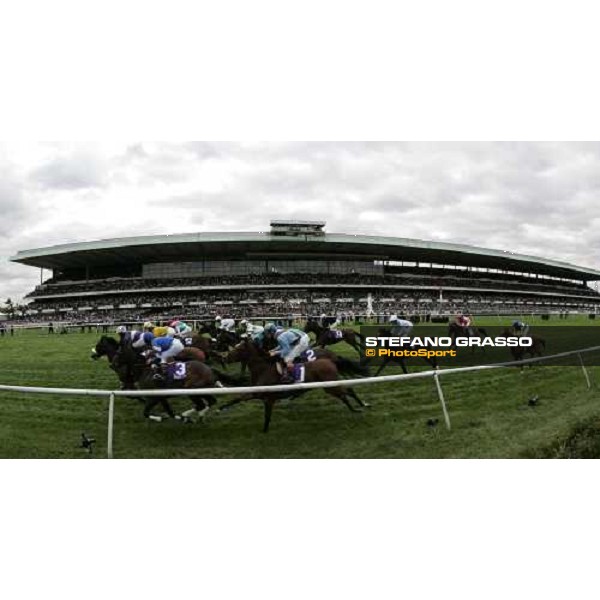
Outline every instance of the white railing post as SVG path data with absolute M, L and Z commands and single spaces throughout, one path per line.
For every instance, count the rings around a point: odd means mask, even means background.
M 586 382 L 588 389 L 591 389 L 591 384 L 589 376 L 586 368 L 582 358 L 581 353 L 577 353 L 578 356 Z
M 443 413 L 447 428 L 449 431 L 451 428 L 450 419 L 447 410 L 444 396 L 440 381 L 439 380 L 439 374 L 436 370 L 433 376 L 436 386 L 438 394 L 439 399 L 442 406 Z
M 113 457 L 113 440 L 114 418 L 114 412 L 115 394 L 111 392 L 109 399 L 108 422 L 107 447 L 107 458 L 112 459 Z

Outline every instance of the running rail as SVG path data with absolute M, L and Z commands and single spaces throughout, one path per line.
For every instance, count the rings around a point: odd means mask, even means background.
M 600 351 L 600 345 L 581 349 L 529 359 L 484 365 L 425 371 L 414 373 L 320 382 L 274 385 L 270 386 L 188 389 L 150 390 L 111 390 L 35 387 L 0 385 L 0 391 L 40 394 L 109 397 L 109 407 L 107 445 L 107 458 L 113 458 L 114 403 L 116 397 L 122 396 L 131 397 L 213 395 L 237 395 L 286 392 L 290 390 L 306 390 L 367 385 L 433 377 L 438 394 L 447 428 L 451 428 L 450 421 L 440 380 L 442 376 L 533 364 L 564 357 L 577 355 L 589 390 L 591 387 L 591 382 L 581 354 Z

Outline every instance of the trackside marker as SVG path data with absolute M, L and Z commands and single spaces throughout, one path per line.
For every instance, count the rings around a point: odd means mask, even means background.
M 451 428 L 450 419 L 447 410 L 444 396 L 440 381 L 439 380 L 439 375 L 437 371 L 436 371 L 433 376 L 436 386 L 438 394 L 439 399 L 441 403 L 444 416 L 447 428 L 449 431 Z
M 107 458 L 112 459 L 113 457 L 113 439 L 114 417 L 114 412 L 115 394 L 111 392 L 109 399 L 108 424 L 107 449 Z

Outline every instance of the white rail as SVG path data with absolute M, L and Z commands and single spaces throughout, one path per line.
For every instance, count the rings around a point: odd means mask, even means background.
M 253 386 L 222 388 L 139 390 L 111 390 L 35 387 L 0 385 L 0 391 L 25 393 L 63 395 L 109 397 L 107 444 L 107 458 L 113 458 L 114 406 L 116 396 L 134 397 L 165 396 L 170 397 L 200 395 L 249 395 L 295 391 L 378 384 L 433 377 L 442 409 L 447 428 L 451 428 L 450 420 L 440 380 L 442 376 L 533 364 L 570 356 L 578 356 L 588 389 L 591 389 L 591 382 L 581 354 L 600 351 L 600 345 L 546 356 L 522 360 L 484 365 L 425 371 L 414 373 L 332 381 L 264 386 Z

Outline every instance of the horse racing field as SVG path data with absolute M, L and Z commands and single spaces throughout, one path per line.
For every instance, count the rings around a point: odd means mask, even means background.
M 295 400 L 276 404 L 269 434 L 262 434 L 262 404 L 254 400 L 220 414 L 214 410 L 203 423 L 187 424 L 176 421 L 154 422 L 143 420 L 140 402 L 133 399 L 117 398 L 115 411 L 114 452 L 116 458 L 435 458 L 587 457 L 600 456 L 600 367 L 588 366 L 592 387 L 588 389 L 580 366 L 554 366 L 550 360 L 546 365 L 522 370 L 512 368 L 448 376 L 441 379 L 453 428 L 447 431 L 433 380 L 429 379 L 374 384 L 357 388 L 357 393 L 373 407 L 361 413 L 351 413 L 341 403 L 317 390 Z M 107 398 L 26 394 L 0 391 L 0 458 L 102 458 L 106 457 Z M 99 335 L 91 334 L 50 335 L 32 330 L 0 338 L 0 383 L 10 385 L 110 389 L 118 389 L 117 379 L 104 359 L 94 362 L 88 356 Z M 82 432 L 98 441 L 91 456 L 79 446 Z M 171 400 L 176 411 L 190 408 L 189 400 L 181 398 Z M 334 351 L 354 359 L 356 355 L 351 348 L 339 344 Z M 573 326 L 594 324 L 586 319 L 570 317 L 568 324 Z M 589 354 L 584 357 L 589 365 L 599 362 L 600 356 Z M 600 344 L 600 328 L 597 342 L 582 341 L 581 348 Z M 415 362 L 408 365 L 412 372 L 426 367 Z M 540 399 L 536 407 L 527 404 L 534 395 Z M 384 374 L 399 373 L 399 367 L 388 368 Z M 232 365 L 228 372 L 237 373 L 239 365 Z M 498 325 L 497 319 L 488 319 L 487 324 Z M 486 319 L 478 319 L 478 325 L 485 325 Z M 533 327 L 541 323 L 529 318 Z M 549 324 L 566 324 L 557 320 Z

